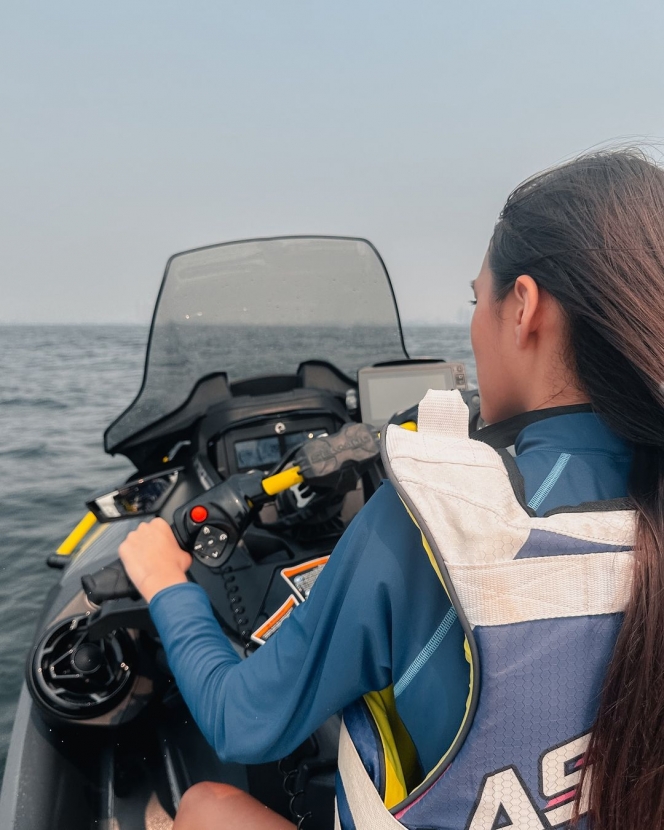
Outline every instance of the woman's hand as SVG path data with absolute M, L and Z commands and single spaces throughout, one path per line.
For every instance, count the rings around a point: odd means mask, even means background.
M 119 555 L 131 580 L 148 603 L 161 590 L 172 585 L 187 582 L 186 573 L 192 562 L 192 557 L 180 548 L 168 523 L 159 517 L 143 523 L 134 531 L 130 532 L 119 548 Z

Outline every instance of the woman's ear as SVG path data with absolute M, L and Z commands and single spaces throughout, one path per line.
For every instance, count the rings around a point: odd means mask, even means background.
M 520 349 L 524 349 L 529 345 L 541 322 L 541 298 L 538 284 L 528 275 L 521 275 L 516 279 L 513 289 L 515 346 Z

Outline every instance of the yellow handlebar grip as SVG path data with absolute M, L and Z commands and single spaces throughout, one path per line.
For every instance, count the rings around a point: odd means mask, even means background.
M 300 473 L 300 467 L 292 467 L 274 475 L 266 478 L 262 482 L 262 486 L 265 493 L 271 497 L 297 484 L 303 483 L 304 479 Z
M 71 554 L 79 543 L 80 543 L 97 521 L 95 516 L 89 511 L 57 549 L 57 553 L 61 555 L 67 555 Z

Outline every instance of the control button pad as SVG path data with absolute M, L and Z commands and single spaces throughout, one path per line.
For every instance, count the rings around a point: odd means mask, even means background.
M 193 553 L 196 558 L 206 566 L 216 568 L 221 566 L 228 558 L 232 549 L 227 531 L 222 528 L 209 524 L 205 524 L 201 528 L 195 540 L 193 547 Z

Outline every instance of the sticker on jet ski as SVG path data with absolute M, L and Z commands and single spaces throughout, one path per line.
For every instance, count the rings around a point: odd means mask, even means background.
M 291 595 L 279 608 L 276 612 L 269 617 L 256 631 L 251 634 L 251 639 L 258 644 L 262 645 L 277 632 L 283 623 L 290 615 L 295 607 L 299 604 L 295 596 Z
M 329 555 L 320 557 L 298 565 L 282 569 L 280 573 L 289 586 L 302 601 L 308 599 L 311 590 L 326 563 L 329 559 Z

